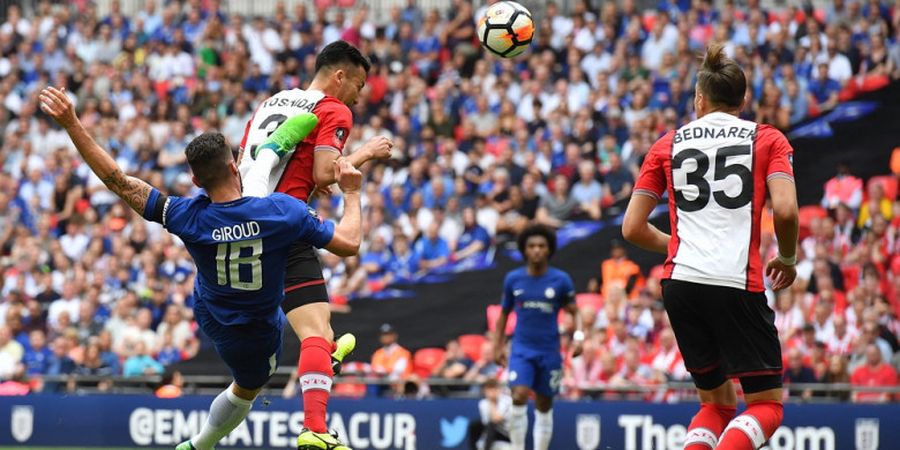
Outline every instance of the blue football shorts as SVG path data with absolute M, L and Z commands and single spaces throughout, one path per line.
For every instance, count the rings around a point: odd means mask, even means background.
M 509 358 L 508 375 L 508 382 L 510 386 L 526 386 L 538 394 L 548 397 L 553 397 L 558 393 L 562 378 L 562 357 L 558 351 L 529 351 L 514 348 Z
M 282 349 L 282 337 L 284 325 L 283 315 L 278 327 L 259 322 L 259 324 L 223 325 L 216 321 L 201 302 L 197 302 L 194 309 L 196 319 L 202 331 L 211 339 L 217 352 L 228 367 L 237 385 L 243 389 L 252 390 L 257 389 L 266 384 L 277 368 Z

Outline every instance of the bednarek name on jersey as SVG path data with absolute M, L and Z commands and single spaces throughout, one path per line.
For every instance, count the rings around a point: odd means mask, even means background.
M 677 131 L 674 136 L 674 144 L 678 144 L 684 141 L 704 139 L 728 139 L 732 138 L 745 139 L 755 139 L 756 131 L 755 123 L 753 127 L 727 127 L 729 128 L 687 126 Z

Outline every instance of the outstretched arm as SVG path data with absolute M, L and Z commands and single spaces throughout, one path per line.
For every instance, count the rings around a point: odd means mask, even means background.
M 136 212 L 143 214 L 152 189 L 150 185 L 139 179 L 126 175 L 107 152 L 98 145 L 81 123 L 76 114 L 74 105 L 64 92 L 53 87 L 46 87 L 40 94 L 41 109 L 65 129 L 80 154 L 92 170 L 103 182 L 109 189 L 122 199 Z

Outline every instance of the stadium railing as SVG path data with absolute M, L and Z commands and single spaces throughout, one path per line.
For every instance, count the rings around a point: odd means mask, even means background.
M 628 400 L 658 402 L 677 400 L 690 400 L 695 398 L 694 385 L 689 382 L 672 381 L 663 384 L 618 386 L 614 385 L 593 384 L 573 387 L 582 393 L 581 399 L 613 400 Z M 69 385 L 68 392 L 83 394 L 103 393 L 144 394 L 151 392 L 163 382 L 163 376 L 145 376 L 135 377 L 113 376 L 54 375 L 41 377 L 44 385 L 55 384 L 61 387 Z M 890 394 L 896 397 L 900 394 L 900 386 L 878 387 L 854 386 L 848 383 L 796 383 L 784 385 L 793 395 L 786 400 L 791 402 L 818 403 L 840 402 L 842 398 L 851 398 L 854 393 L 875 393 Z M 458 379 L 438 378 L 428 378 L 420 381 L 425 384 L 432 395 L 436 397 L 470 398 L 480 396 L 478 384 Z M 233 380 L 227 375 L 185 375 L 183 390 L 184 394 L 216 394 Z M 346 383 L 371 387 L 388 387 L 398 382 L 378 377 L 350 377 L 335 377 L 335 384 Z M 278 371 L 264 390 L 264 395 L 280 395 L 289 378 L 289 370 Z M 795 394 L 808 390 L 816 394 L 805 398 Z M 107 384 L 108 388 L 100 390 L 97 384 Z

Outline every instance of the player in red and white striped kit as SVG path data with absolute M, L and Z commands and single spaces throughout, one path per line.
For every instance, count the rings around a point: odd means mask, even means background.
M 357 48 L 343 41 L 337 41 L 324 47 L 317 56 L 315 76 L 307 90 L 296 89 L 284 90 L 264 100 L 257 108 L 248 124 L 241 144 L 240 171 L 242 176 L 244 196 L 266 196 L 273 192 L 282 192 L 306 202 L 315 189 L 326 189 L 335 182 L 333 166 L 340 159 L 345 159 L 357 168 L 369 160 L 390 158 L 392 142 L 384 136 L 374 137 L 353 153 L 345 156 L 343 152 L 353 124 L 350 106 L 354 105 L 365 83 L 370 64 Z M 311 245 L 299 241 L 289 252 L 285 277 L 285 296 L 281 306 L 288 320 L 301 342 L 301 352 L 298 369 L 303 398 L 305 430 L 298 439 L 298 449 L 347 449 L 327 433 L 325 418 L 333 378 L 332 359 L 334 335 L 330 325 L 329 299 L 316 251 Z M 279 125 L 290 117 L 306 112 L 314 114 L 319 122 L 291 154 L 281 156 L 264 147 L 258 147 Z
M 698 119 L 658 139 L 646 157 L 623 223 L 624 238 L 643 248 L 667 254 L 663 284 L 664 303 L 685 362 L 699 393 L 702 406 L 691 422 L 684 450 L 726 449 L 731 450 L 760 449 L 782 422 L 782 357 L 772 310 L 767 306 L 760 249 L 760 221 L 767 194 L 771 198 L 779 253 L 764 269 L 776 291 L 794 283 L 798 226 L 798 211 L 792 167 L 792 147 L 777 129 L 738 118 L 748 86 L 742 69 L 724 54 L 721 44 L 710 46 L 699 71 L 694 104 Z M 664 233 L 648 223 L 648 216 L 667 192 L 672 235 Z M 735 418 L 737 399 L 731 378 L 739 378 L 748 409 Z

